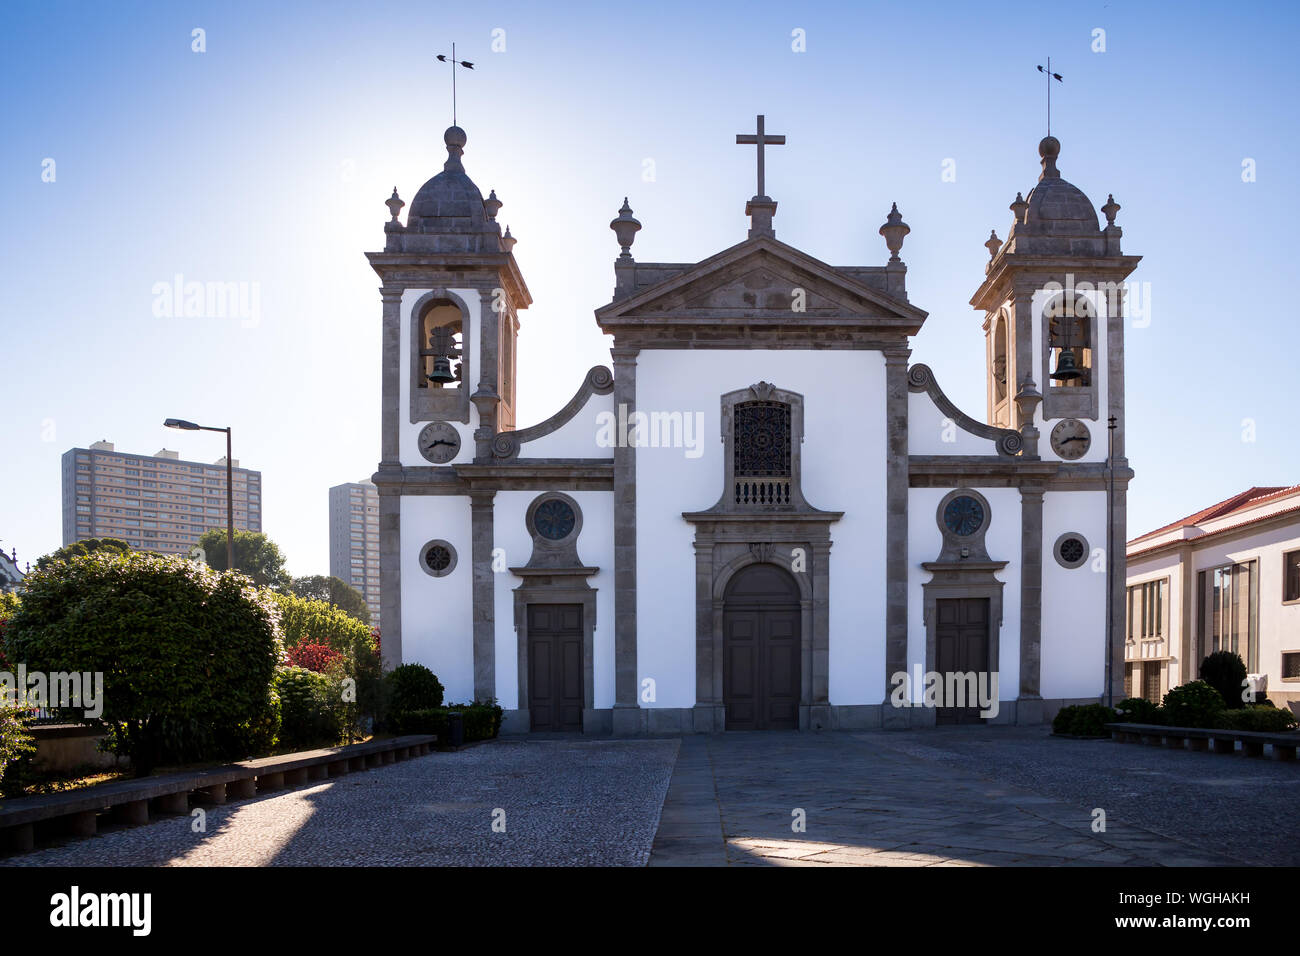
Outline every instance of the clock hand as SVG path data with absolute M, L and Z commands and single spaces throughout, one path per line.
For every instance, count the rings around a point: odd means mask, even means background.
M 451 440 L 438 439 L 431 442 L 428 447 L 431 448 L 441 445 L 453 446 L 454 444 Z
M 1062 440 L 1062 444 L 1070 442 L 1085 441 L 1085 438 L 1082 436 L 1072 436 Z

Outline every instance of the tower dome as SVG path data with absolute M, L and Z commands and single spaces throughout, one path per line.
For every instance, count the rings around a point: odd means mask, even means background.
M 1023 219 L 1013 224 L 1017 251 L 1035 254 L 1102 254 L 1104 239 L 1095 207 L 1082 190 L 1062 178 L 1056 164 L 1061 148 L 1059 140 L 1049 135 L 1039 143 L 1042 170 L 1038 182 L 1025 199 Z
M 406 230 L 424 233 L 482 232 L 488 230 L 482 194 L 466 172 L 461 159 L 467 139 L 465 131 L 456 125 L 445 130 L 444 139 L 448 154 L 443 170 L 425 183 L 418 191 L 411 205 Z

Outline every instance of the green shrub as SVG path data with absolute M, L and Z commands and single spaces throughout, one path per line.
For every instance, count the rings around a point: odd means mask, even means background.
M 1062 708 L 1053 719 L 1053 733 L 1086 737 L 1097 737 L 1109 735 L 1104 724 L 1116 721 L 1117 717 L 1115 710 L 1098 703 L 1083 705 L 1070 705 Z
M 144 774 L 160 763 L 244 757 L 266 749 L 278 731 L 279 705 L 271 683 L 281 651 L 274 605 L 241 574 L 222 574 L 180 558 L 134 552 L 118 556 L 100 552 L 35 571 L 26 580 L 22 604 L 6 627 L 6 644 L 14 663 L 25 663 L 29 671 L 77 671 L 103 675 L 102 722 L 107 726 L 109 749 L 130 758 L 137 773 Z
M 1206 682 L 1198 680 L 1175 688 L 1166 693 L 1162 702 L 1168 725 L 1176 727 L 1213 728 L 1225 708 L 1222 696 Z
M 319 746 L 333 746 L 339 743 L 344 734 L 345 718 L 342 694 L 338 680 L 300 667 L 281 667 L 276 670 L 275 684 L 281 703 L 280 744 L 291 749 L 307 749 Z
M 1215 726 L 1226 729 L 1257 732 L 1281 732 L 1296 729 L 1297 719 L 1290 710 L 1261 705 L 1252 705 L 1237 709 L 1231 709 L 1221 712 L 1219 721 Z
M 397 735 L 436 734 L 440 744 L 449 744 L 448 715 L 453 712 L 461 713 L 464 732 L 466 742 L 496 738 L 499 732 L 504 710 L 493 701 L 451 705 L 442 707 L 390 712 L 388 719 L 388 730 Z
M 426 667 L 420 664 L 411 663 L 398 666 L 386 675 L 387 695 L 387 705 L 390 713 L 400 713 L 408 711 L 438 708 L 443 704 L 444 689 L 437 677 Z
M 16 700 L 0 697 L 0 782 L 4 780 L 5 771 L 8 766 L 26 754 L 34 752 L 35 748 L 31 737 L 27 732 L 28 712 L 19 706 Z
M 280 610 L 280 621 L 285 647 L 291 648 L 303 643 L 326 645 L 344 656 L 343 678 L 355 681 L 355 712 L 380 717 L 383 711 L 384 685 L 378 645 L 374 631 L 367 625 L 351 617 L 339 608 L 325 602 L 300 598 L 295 595 L 267 592 Z
M 1119 719 L 1124 722 L 1147 724 L 1162 724 L 1165 716 L 1159 705 L 1142 698 L 1130 697 L 1121 702 L 1117 708 Z
M 1212 653 L 1203 660 L 1200 667 L 1200 679 L 1219 693 L 1226 707 L 1232 709 L 1242 708 L 1245 704 L 1244 695 L 1246 688 L 1247 669 L 1242 659 L 1237 653 L 1225 650 Z

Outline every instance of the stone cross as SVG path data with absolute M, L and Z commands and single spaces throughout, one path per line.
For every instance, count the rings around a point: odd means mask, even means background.
M 765 135 L 765 116 L 760 113 L 757 117 L 757 134 L 736 134 L 736 144 L 757 146 L 757 189 L 756 198 L 766 198 L 765 185 L 765 155 L 764 151 L 766 145 L 783 145 L 787 142 L 785 135 Z

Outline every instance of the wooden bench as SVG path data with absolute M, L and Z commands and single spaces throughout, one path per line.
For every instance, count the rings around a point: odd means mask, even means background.
M 1269 745 L 1276 760 L 1295 761 L 1297 746 L 1300 742 L 1300 734 L 1295 731 L 1283 732 L 1263 732 L 1222 729 L 1189 728 L 1131 723 L 1110 723 L 1106 725 L 1115 741 L 1138 742 L 1177 749 L 1187 748 L 1198 751 L 1212 750 L 1217 753 L 1234 753 L 1239 741 L 1246 756 L 1263 757 L 1265 745 Z
M 151 813 L 184 814 L 190 812 L 191 799 L 198 804 L 221 805 L 232 799 L 245 799 L 260 794 L 428 754 L 437 740 L 434 735 L 413 735 L 337 747 L 248 760 L 202 770 L 116 781 L 69 792 L 0 801 L 0 848 L 22 852 L 35 848 L 36 824 L 61 823 L 66 834 L 89 837 L 96 833 L 100 814 L 109 813 L 116 822 L 139 824 L 148 822 Z

